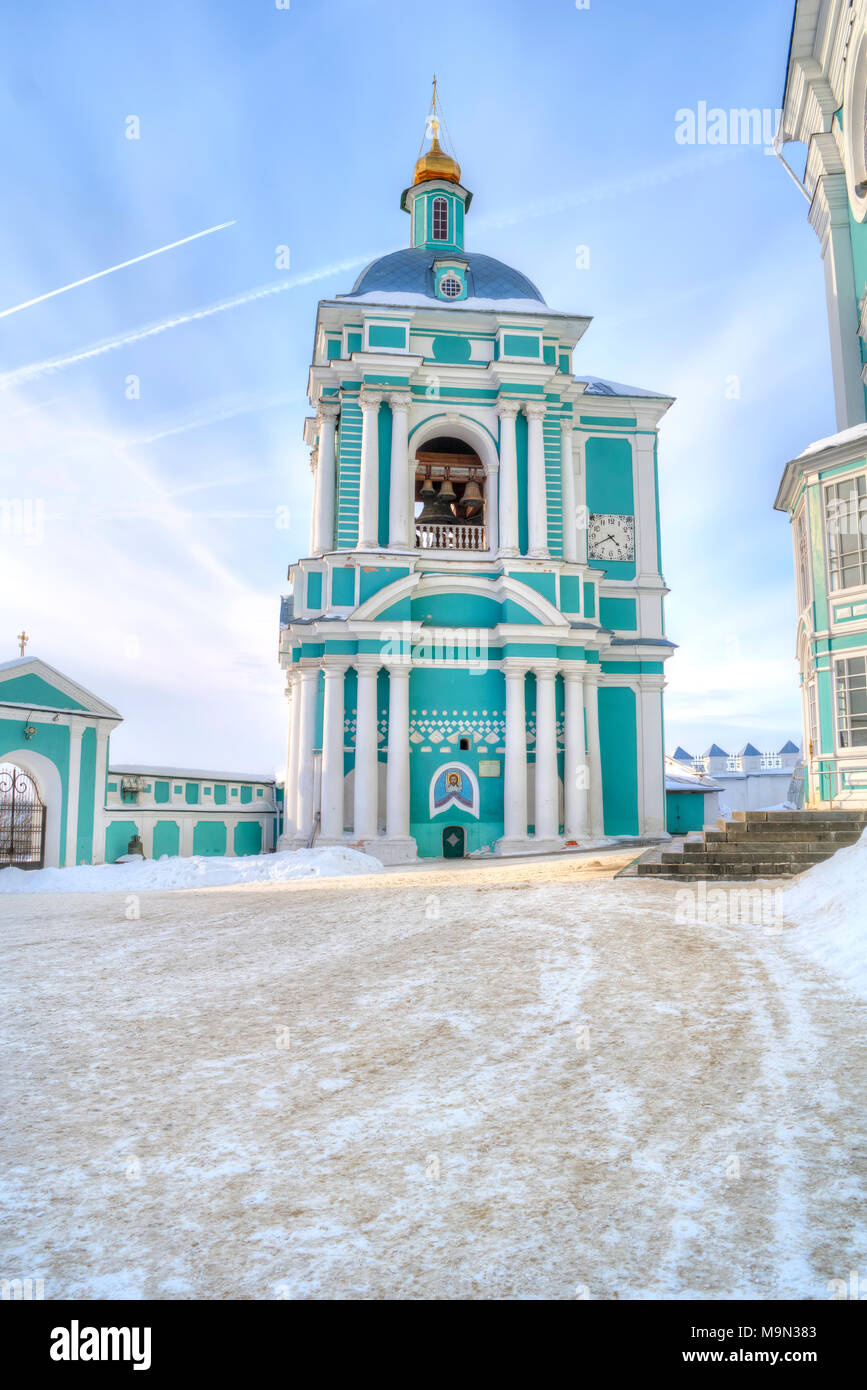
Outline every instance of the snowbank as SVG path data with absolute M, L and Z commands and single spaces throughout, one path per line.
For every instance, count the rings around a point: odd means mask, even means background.
M 864 903 L 867 884 L 867 829 L 856 844 L 839 850 L 831 859 L 817 865 L 798 877 L 784 895 L 784 914 L 795 929 L 787 934 L 786 940 L 796 950 L 818 962 L 862 997 L 867 998 L 867 908 Z
M 344 847 L 324 847 L 264 855 L 232 858 L 196 856 L 185 858 L 164 856 L 158 860 L 141 860 L 109 865 L 56 868 L 28 871 L 10 867 L 0 870 L 0 893 L 113 891 L 118 892 L 197 888 L 242 883 L 280 882 L 313 878 L 328 878 L 381 872 L 383 867 L 380 861 L 369 855 Z

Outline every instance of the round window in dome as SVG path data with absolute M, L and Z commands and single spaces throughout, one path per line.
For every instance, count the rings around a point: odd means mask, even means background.
M 446 275 L 441 280 L 439 284 L 440 294 L 447 298 L 459 298 L 463 291 L 463 285 L 461 280 L 455 275 Z

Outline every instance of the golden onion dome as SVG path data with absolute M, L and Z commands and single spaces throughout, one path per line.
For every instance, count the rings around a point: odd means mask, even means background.
M 413 186 L 435 179 L 445 179 L 459 184 L 461 179 L 461 169 L 456 160 L 440 147 L 438 138 L 439 120 L 434 117 L 429 123 L 432 137 L 430 148 L 417 160 L 413 179 Z

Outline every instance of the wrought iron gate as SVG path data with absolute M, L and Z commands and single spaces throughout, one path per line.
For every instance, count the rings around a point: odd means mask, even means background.
M 45 830 L 45 807 L 31 777 L 19 767 L 9 764 L 0 764 L 0 868 L 10 866 L 26 869 L 38 869 L 44 866 Z

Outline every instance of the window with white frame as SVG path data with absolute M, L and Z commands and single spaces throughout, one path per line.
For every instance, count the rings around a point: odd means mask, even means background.
M 867 584 L 867 475 L 861 474 L 826 486 L 825 492 L 827 537 L 831 588 L 836 591 Z
M 448 240 L 448 204 L 445 197 L 437 197 L 433 200 L 432 211 L 432 234 L 434 240 L 443 241 Z
M 839 747 L 844 748 L 867 747 L 867 657 L 859 656 L 836 660 L 835 669 L 835 682 Z
M 796 546 L 796 566 L 798 609 L 800 613 L 808 606 L 811 597 L 810 582 L 810 566 L 806 512 L 806 504 L 802 507 L 796 522 L 795 542 Z

